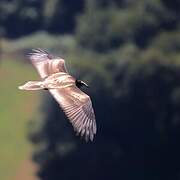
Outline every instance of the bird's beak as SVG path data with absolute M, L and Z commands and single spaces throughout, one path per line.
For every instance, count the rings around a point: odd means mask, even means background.
M 81 81 L 81 82 L 84 86 L 89 87 L 85 82 Z

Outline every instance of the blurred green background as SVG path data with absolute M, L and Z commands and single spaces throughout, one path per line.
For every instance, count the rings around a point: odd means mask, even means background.
M 180 0 L 174 0 L 73 0 L 0 0 L 0 97 L 0 180 L 54 180 L 89 179 L 138 180 L 180 180 Z M 46 92 L 21 92 L 16 88 L 26 81 L 39 79 L 37 73 L 28 60 L 26 54 L 30 52 L 32 48 L 41 48 L 59 56 L 65 58 L 68 70 L 74 76 L 87 82 L 91 88 L 83 90 L 92 97 L 98 128 L 97 135 L 92 143 L 87 143 L 75 135 L 73 129 L 54 99 Z

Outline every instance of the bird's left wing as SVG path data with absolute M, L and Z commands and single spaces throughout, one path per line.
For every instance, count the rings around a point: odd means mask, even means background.
M 29 53 L 29 57 L 33 65 L 34 65 L 42 79 L 43 79 L 55 73 L 63 72 L 67 73 L 67 70 L 65 64 L 65 60 L 61 58 L 57 57 L 55 57 L 47 52 L 41 49 L 34 49 L 33 48 L 32 53 Z
M 61 89 L 51 89 L 49 90 L 56 100 L 60 105 L 63 110 L 72 124 L 76 132 L 82 136 L 84 136 L 87 142 L 90 139 L 92 141 L 96 132 L 96 123 L 95 116 L 90 97 L 74 85 Z

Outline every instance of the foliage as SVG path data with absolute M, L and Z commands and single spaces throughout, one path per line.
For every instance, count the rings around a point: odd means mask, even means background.
M 74 63 L 74 68 L 79 72 L 75 74 L 87 80 L 92 88 L 89 92 L 92 98 L 98 125 L 98 133 L 93 143 L 86 143 L 73 135 L 73 128 L 64 116 L 56 102 L 51 99 L 44 108 L 49 111 L 39 132 L 33 134 L 33 140 L 39 147 L 35 153 L 34 160 L 41 165 L 39 176 L 43 179 L 69 179 L 73 178 L 78 179 L 100 179 L 107 179 L 111 178 L 116 179 L 131 179 L 135 177 L 139 179 L 152 179 L 157 177 L 159 179 L 175 179 L 178 173 L 178 162 L 180 158 L 178 151 L 180 150 L 179 143 L 180 135 L 178 131 L 180 126 L 179 115 L 179 97 L 180 89 L 179 76 L 180 64 L 174 60 L 174 63 L 160 51 L 150 49 L 135 56 L 134 48 L 125 47 L 122 53 L 126 53 L 127 49 L 131 49 L 130 61 L 119 62 L 120 59 L 114 60 L 114 63 L 100 63 L 95 60 L 91 60 L 91 63 L 82 63 L 85 59 L 89 62 L 93 55 L 83 56 L 79 63 Z M 99 60 L 105 62 L 102 56 Z M 71 58 L 72 62 L 76 61 Z
M 74 1 L 70 0 L 44 0 L 46 1 L 40 0 L 23 0 L 25 1 L 17 0 L 11 0 L 13 1 L 5 0 L 0 1 L 0 35 L 7 36 L 5 37 L 15 38 L 35 32 L 38 30 L 46 29 L 48 32 L 57 33 L 72 33 L 74 29 L 75 25 L 75 18 L 78 13 L 82 11 L 84 3 L 84 0 L 78 0 Z
M 34 49 L 32 48 L 36 47 L 44 49 L 47 49 L 52 52 L 60 52 L 59 56 L 60 55 L 62 55 L 68 50 L 72 51 L 74 50 L 76 46 L 76 42 L 73 36 L 69 35 L 59 36 L 51 35 L 43 31 L 36 33 L 23 37 L 16 39 L 18 40 L 10 39 L 2 41 L 2 44 L 3 52 L 6 54 L 14 53 L 15 54 L 19 53 L 20 54 L 29 52 L 29 49 Z
M 179 16 L 173 12 L 167 9 L 167 8 L 163 2 L 158 0 L 148 1 L 141 1 L 141 0 L 122 7 L 114 6 L 110 6 L 103 8 L 99 7 L 96 2 L 92 6 L 92 0 L 90 6 L 95 8 L 86 8 L 85 12 L 79 19 L 77 25 L 77 40 L 81 46 L 87 48 L 100 52 L 105 52 L 118 47 L 122 45 L 127 42 L 133 42 L 140 47 L 146 47 L 154 36 L 158 35 L 162 28 L 167 29 L 173 29 L 178 25 L 179 21 Z
M 24 49 L 35 46 L 46 47 L 55 52 L 62 51 L 71 73 L 76 77 L 88 82 L 92 88 L 84 89 L 92 98 L 98 125 L 98 133 L 93 143 L 87 143 L 74 136 L 73 129 L 55 101 L 48 95 L 43 98 L 42 111 L 45 115 L 32 126 L 31 140 L 36 146 L 33 158 L 40 166 L 39 177 L 44 180 L 63 179 L 132 179 L 147 180 L 157 179 L 170 180 L 179 178 L 179 140 L 180 116 L 179 112 L 180 94 L 179 72 L 180 68 L 179 57 L 180 57 L 179 48 L 180 18 L 179 14 L 180 10 L 179 1 L 161 0 L 148 1 L 144 0 L 133 1 L 129 0 L 114 1 L 100 0 L 102 1 L 89 0 L 78 2 L 76 7 L 73 1 L 47 1 L 38 1 L 39 5 L 33 5 L 40 10 L 38 17 L 42 18 L 40 27 L 52 33 L 74 33 L 70 36 L 56 36 L 45 33 L 37 34 L 14 41 L 8 42 L 15 48 L 16 43 Z M 4 26 L 6 31 L 8 26 Z M 20 1 L 11 1 L 15 3 Z

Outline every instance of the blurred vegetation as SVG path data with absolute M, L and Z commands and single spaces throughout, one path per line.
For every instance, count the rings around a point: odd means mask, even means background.
M 29 34 L 38 30 L 46 29 L 49 32 L 56 33 L 60 32 L 62 33 L 69 32 L 73 32 L 75 25 L 75 17 L 78 13 L 82 11 L 84 3 L 84 0 L 79 0 L 75 1 L 71 0 L 23 0 L 25 1 L 17 0 L 2 0 L 0 3 L 0 33 L 7 37 L 15 38 Z
M 41 118 L 37 117 L 37 122 L 32 124 L 31 131 L 29 137 L 36 147 L 33 158 L 40 166 L 38 174 L 43 180 L 68 179 L 118 179 L 129 180 L 134 179 L 145 180 L 175 180 L 180 178 L 179 154 L 180 148 L 180 76 L 180 0 L 139 0 L 135 1 L 131 0 L 86 0 L 72 1 L 68 0 L 22 1 L 11 1 L 4 0 L 0 2 L 1 13 L 9 13 L 0 17 L 0 21 L 2 25 L 1 32 L 7 38 L 21 38 L 17 40 L 10 39 L 2 44 L 8 52 L 24 50 L 25 52 L 30 48 L 41 47 L 47 49 L 65 58 L 70 72 L 76 77 L 88 82 L 91 88 L 86 91 L 92 98 L 98 125 L 98 134 L 93 143 L 87 143 L 74 136 L 73 129 L 55 101 L 47 94 L 43 99 L 41 112 L 46 115 Z M 14 25 L 11 21 L 17 24 L 13 30 Z M 21 37 L 28 33 L 28 37 Z

